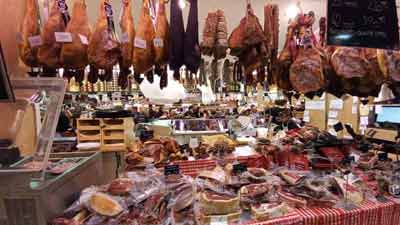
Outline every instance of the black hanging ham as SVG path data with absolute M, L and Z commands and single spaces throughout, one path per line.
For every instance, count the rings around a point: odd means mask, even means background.
M 199 68 L 200 64 L 201 56 L 199 44 L 199 35 L 198 12 L 198 4 L 197 0 L 190 0 L 190 9 L 187 28 L 185 35 L 184 46 L 184 61 L 186 66 L 190 73 L 196 74 Z
M 182 11 L 179 5 L 179 0 L 171 0 L 170 17 L 170 32 L 171 36 L 170 43 L 169 60 L 170 68 L 174 73 L 174 78 L 179 81 L 180 77 L 179 70 L 184 64 L 184 46 L 185 34 L 183 18 Z

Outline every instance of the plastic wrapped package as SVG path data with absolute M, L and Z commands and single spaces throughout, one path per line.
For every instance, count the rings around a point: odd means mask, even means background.
M 167 207 L 171 209 L 170 220 L 172 225 L 195 225 L 195 215 L 194 210 L 195 198 L 197 190 L 195 182 L 191 177 L 185 176 L 181 176 L 173 181 L 167 182 L 167 189 L 170 193 L 169 205 Z

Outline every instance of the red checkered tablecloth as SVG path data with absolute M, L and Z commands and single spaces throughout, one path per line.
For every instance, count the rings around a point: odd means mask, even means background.
M 303 225 L 400 225 L 400 202 L 392 199 L 385 203 L 378 203 L 369 201 L 365 202 L 362 206 L 356 209 L 347 211 L 343 209 L 327 208 L 312 208 L 298 209 L 299 214 L 300 214 L 303 221 Z
M 250 222 L 240 225 L 400 225 L 400 199 L 389 199 L 389 201 L 385 203 L 380 203 L 369 201 L 365 202 L 362 206 L 356 209 L 347 211 L 343 209 L 331 208 L 310 208 L 298 209 L 287 216 L 273 219 L 263 222 Z

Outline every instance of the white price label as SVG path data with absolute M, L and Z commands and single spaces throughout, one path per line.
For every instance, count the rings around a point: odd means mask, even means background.
M 88 38 L 84 35 L 79 34 L 79 38 L 80 38 L 82 44 L 84 45 L 88 45 L 89 43 Z
M 153 41 L 155 47 L 156 47 L 160 48 L 164 46 L 164 44 L 163 39 L 159 38 L 155 38 Z
M 56 42 L 64 43 L 68 43 L 72 42 L 72 37 L 71 33 L 67 32 L 54 32 L 55 36 Z
M 308 110 L 324 110 L 325 108 L 325 101 L 319 100 L 315 100 L 317 101 L 306 101 L 305 109 L 306 108 Z
M 210 225 L 228 225 L 228 217 L 226 216 L 211 216 L 210 221 Z
M 339 99 L 337 100 L 332 100 L 330 104 L 330 108 L 332 109 L 336 109 L 341 110 L 343 109 L 343 100 Z
M 336 124 L 340 122 L 336 119 L 328 119 L 328 125 L 331 126 L 335 125 Z
M 35 47 L 43 45 L 42 44 L 42 40 L 40 35 L 35 35 L 37 36 L 32 36 L 28 38 L 29 43 L 31 47 Z
M 134 45 L 134 46 L 138 48 L 145 49 L 147 48 L 147 45 L 145 40 L 139 38 L 135 38 Z
M 128 32 L 127 34 L 126 32 L 122 34 L 121 39 L 121 43 L 128 43 L 129 41 L 129 37 Z
M 338 114 L 338 112 L 336 111 L 330 111 L 328 117 L 331 118 L 337 118 Z

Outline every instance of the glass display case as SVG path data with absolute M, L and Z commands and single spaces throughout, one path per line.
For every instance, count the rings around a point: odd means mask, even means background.
M 11 225 L 24 224 L 43 225 L 56 216 L 62 213 L 80 191 L 87 186 L 103 183 L 102 176 L 103 171 L 102 164 L 102 158 L 100 153 L 52 153 L 52 146 L 65 92 L 65 83 L 64 79 L 48 78 L 27 79 L 10 80 L 15 96 L 15 102 L 0 102 L 1 109 L 0 114 L 4 128 L 0 133 L 0 156 L 1 160 L 0 175 L 0 224 L 7 224 Z M 31 143 L 28 147 L 25 143 Z M 96 173 L 100 176 L 92 176 Z

